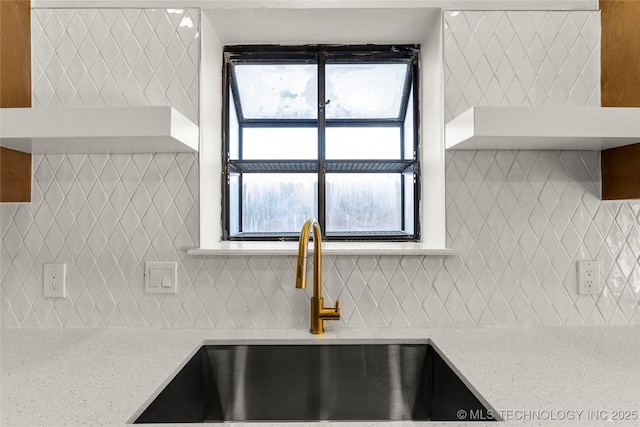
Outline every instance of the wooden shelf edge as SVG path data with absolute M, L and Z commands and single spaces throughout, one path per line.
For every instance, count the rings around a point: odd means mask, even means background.
M 4 147 L 0 147 L 0 202 L 5 203 L 26 203 L 31 202 L 31 186 L 32 158 L 31 154 L 9 149 Z

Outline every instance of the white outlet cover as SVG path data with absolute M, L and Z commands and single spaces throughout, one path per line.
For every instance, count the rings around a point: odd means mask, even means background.
M 177 262 L 145 262 L 144 285 L 144 292 L 148 294 L 177 294 Z
M 601 288 L 599 268 L 599 262 L 596 260 L 588 260 L 583 261 L 577 261 L 577 292 L 581 295 L 596 295 L 601 292 Z
M 45 263 L 43 270 L 43 294 L 45 298 L 66 298 L 66 264 Z

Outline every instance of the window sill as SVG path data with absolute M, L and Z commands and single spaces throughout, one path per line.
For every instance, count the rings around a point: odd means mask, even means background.
M 323 242 L 323 255 L 411 255 L 434 256 L 448 256 L 457 255 L 457 250 L 448 248 L 433 248 L 422 243 L 412 242 Z M 297 255 L 298 242 L 237 242 L 219 242 L 211 247 L 203 248 L 191 248 L 187 250 L 187 255 L 194 256 L 214 256 L 218 255 L 229 256 L 264 255 L 273 255 L 292 256 Z

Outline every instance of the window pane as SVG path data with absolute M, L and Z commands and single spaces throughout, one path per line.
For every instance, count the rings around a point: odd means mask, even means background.
M 401 150 L 400 141 L 400 127 L 353 128 L 349 127 L 330 127 L 326 129 L 326 158 L 331 160 L 342 159 L 376 159 L 383 160 L 392 159 L 400 159 Z
M 327 201 L 326 232 L 382 231 L 400 231 L 402 227 L 401 174 L 349 174 L 327 174 Z
M 240 206 L 239 202 L 240 198 L 240 174 L 234 173 L 229 174 L 229 208 L 230 212 L 229 225 L 229 233 L 233 235 L 237 234 L 240 230 L 240 217 L 239 212 Z
M 413 93 L 413 86 L 409 97 L 407 110 L 404 122 L 404 158 L 409 159 L 413 158 L 413 154 L 415 149 L 414 138 L 414 125 L 415 127 L 414 118 Z
M 229 151 L 231 159 L 237 159 L 239 154 L 239 139 L 240 131 L 238 119 L 233 96 L 232 92 L 230 90 L 229 103 Z
M 413 174 L 404 174 L 403 177 L 405 196 L 404 205 L 405 213 L 405 228 L 404 232 L 408 233 L 413 234 L 415 233 L 414 224 L 414 199 L 413 195 L 414 191 L 414 178 Z
M 245 119 L 295 119 L 315 119 L 317 115 L 317 66 L 313 64 L 284 64 L 274 65 L 252 64 L 240 64 L 234 66 L 242 113 Z
M 271 159 L 317 159 L 317 128 L 243 128 L 243 160 Z
M 326 98 L 331 101 L 326 108 L 327 119 L 368 118 L 399 118 L 405 81 L 408 68 L 407 64 L 363 64 L 341 63 L 339 64 L 327 64 L 325 68 L 326 78 Z
M 317 174 L 244 174 L 243 179 L 242 210 L 243 216 L 242 220 L 244 232 L 298 232 L 306 219 L 311 216 L 317 216 Z

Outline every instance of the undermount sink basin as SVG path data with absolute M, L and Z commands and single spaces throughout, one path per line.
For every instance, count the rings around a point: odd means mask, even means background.
M 325 420 L 358 421 L 413 420 L 456 421 L 474 419 L 488 421 L 492 413 L 447 364 L 430 344 L 342 344 L 338 345 L 310 344 L 306 345 L 207 345 L 202 347 L 141 414 L 134 423 L 220 422 L 227 421 L 312 421 Z

